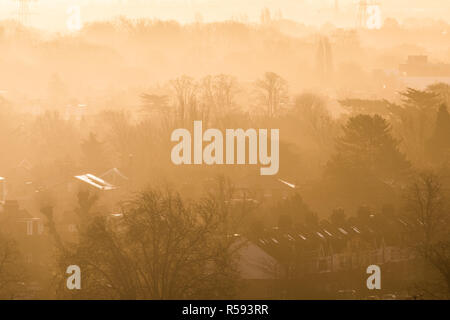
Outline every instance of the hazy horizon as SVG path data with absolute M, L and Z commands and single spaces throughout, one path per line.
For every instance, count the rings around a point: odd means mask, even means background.
M 243 2 L 236 0 L 223 1 L 219 0 L 88 0 L 62 0 L 57 2 L 53 0 L 24 0 L 29 2 L 29 7 L 26 20 L 28 25 L 36 28 L 59 32 L 66 30 L 66 23 L 68 15 L 67 9 L 75 5 L 79 6 L 81 11 L 81 19 L 83 23 L 101 20 L 109 20 L 119 16 L 124 16 L 128 18 L 145 18 L 165 20 L 175 20 L 181 23 L 190 23 L 200 19 L 204 22 L 210 22 L 234 19 L 252 23 L 260 21 L 260 15 L 263 8 L 268 8 L 273 15 L 309 25 L 319 26 L 327 23 L 331 23 L 339 27 L 355 27 L 358 11 L 358 0 L 300 0 L 296 1 L 290 0 L 275 1 L 271 0 L 251 0 Z M 445 0 L 415 0 L 411 1 L 401 0 L 379 0 L 375 2 L 380 5 L 383 20 L 387 18 L 394 18 L 401 22 L 407 19 L 431 19 L 435 20 L 446 19 L 450 10 L 445 8 Z M 1 0 L 0 5 L 0 20 L 13 19 L 18 19 L 19 14 L 19 0 Z

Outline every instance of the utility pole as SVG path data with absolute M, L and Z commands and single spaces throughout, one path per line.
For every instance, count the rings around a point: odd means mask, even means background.
M 21 24 L 25 25 L 28 23 L 28 19 L 30 14 L 30 3 L 37 0 L 15 0 L 18 4 L 18 10 L 17 15 L 18 13 L 18 19 Z
M 366 26 L 367 16 L 367 8 L 368 4 L 366 0 L 360 0 L 359 4 L 358 5 L 358 9 L 356 25 L 357 28 L 362 28 Z

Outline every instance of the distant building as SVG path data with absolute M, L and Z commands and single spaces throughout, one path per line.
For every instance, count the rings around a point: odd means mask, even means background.
M 122 173 L 118 168 L 113 168 L 100 175 L 99 177 L 111 183 L 116 186 L 121 186 L 125 184 L 129 181 L 129 178 Z
M 400 64 L 399 69 L 402 75 L 410 77 L 450 77 L 450 64 L 437 63 L 433 64 L 428 61 L 428 57 L 423 55 L 419 55 L 415 56 L 409 56 L 406 64 Z
M 406 86 L 422 89 L 426 88 L 429 85 L 439 82 L 447 83 L 450 84 L 450 64 L 438 63 L 429 63 L 428 56 L 422 55 L 412 55 L 414 56 L 409 56 L 407 62 L 399 65 L 399 70 L 401 78 Z
M 2 222 L 0 229 L 3 233 L 6 231 L 12 235 L 17 243 L 28 264 L 43 266 L 47 264 L 49 256 L 48 245 L 49 247 L 49 240 L 45 228 L 45 223 L 42 218 L 33 216 L 26 210 L 20 207 L 18 201 L 14 200 L 6 200 L 2 208 L 1 214 Z
M 238 237 L 234 245 L 238 248 L 236 257 L 237 266 L 241 279 L 241 284 L 239 294 L 239 299 L 266 299 L 277 298 L 274 294 L 273 288 L 282 276 L 283 269 L 277 260 L 255 244 L 242 237 Z
M 357 290 L 359 297 L 370 294 L 365 286 L 366 268 L 370 265 L 375 264 L 383 268 L 384 282 L 384 293 L 391 291 L 401 290 L 408 281 L 413 277 L 416 257 L 414 253 L 405 241 L 405 237 L 415 222 L 405 218 L 376 215 L 366 221 L 362 219 L 353 219 L 342 226 L 324 222 L 317 226 L 293 225 L 287 228 L 275 227 L 264 231 L 250 241 L 264 251 L 276 261 L 277 268 L 285 271 L 278 275 L 279 282 L 285 281 L 285 287 L 297 297 L 312 298 L 316 293 L 318 298 L 337 298 L 337 292 L 344 290 Z M 260 284 L 268 282 L 259 280 Z M 280 297 L 284 297 L 280 290 Z

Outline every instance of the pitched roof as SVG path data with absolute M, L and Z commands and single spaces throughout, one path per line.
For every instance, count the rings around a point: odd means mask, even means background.
M 244 239 L 239 239 L 238 244 L 240 247 L 238 251 L 239 259 L 238 268 L 242 278 L 245 279 L 274 279 L 278 277 L 281 270 L 280 266 L 277 260 L 260 247 Z
M 107 180 L 115 184 L 116 185 L 120 185 L 121 182 L 130 180 L 129 179 L 129 178 L 123 174 L 120 170 L 116 168 L 113 168 L 100 175 L 100 178 Z
M 75 176 L 75 178 L 88 184 L 98 189 L 106 191 L 111 190 L 117 189 L 118 187 L 111 184 L 102 179 L 91 174 L 83 174 L 85 175 L 81 175 Z

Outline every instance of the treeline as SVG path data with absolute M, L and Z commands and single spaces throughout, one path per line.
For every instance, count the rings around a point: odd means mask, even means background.
M 34 114 L 18 112 L 15 103 L 2 98 L 0 102 L 0 143 L 3 151 L 0 164 L 4 176 L 25 160 L 31 164 L 30 175 L 36 185 L 45 188 L 50 177 L 53 181 L 84 172 L 100 174 L 115 166 L 134 178 L 133 184 L 138 188 L 146 185 L 148 181 L 171 182 L 187 180 L 194 174 L 203 180 L 214 174 L 224 174 L 236 180 L 252 173 L 253 166 L 192 168 L 173 166 L 170 161 L 170 133 L 176 128 L 192 126 L 193 120 L 202 120 L 205 127 L 224 128 L 280 128 L 280 178 L 301 185 L 305 200 L 320 211 L 330 212 L 335 206 L 347 206 L 354 208 L 362 204 L 395 201 L 395 189 L 401 187 L 414 171 L 431 168 L 443 173 L 448 172 L 450 122 L 448 109 L 449 85 L 436 84 L 423 91 L 411 89 L 400 92 L 400 101 L 348 99 L 338 101 L 345 110 L 338 118 L 330 114 L 329 107 L 331 98 L 309 92 L 292 97 L 287 81 L 276 73 L 268 72 L 251 84 L 242 84 L 235 77 L 223 74 L 199 79 L 183 76 L 170 81 L 163 87 L 143 91 L 139 97 L 139 109 L 116 111 L 106 109 L 94 114 L 85 111 L 88 107 L 73 105 L 71 108 Z M 325 189 L 329 197 L 326 203 L 319 199 Z M 246 101 L 253 101 L 251 106 Z

